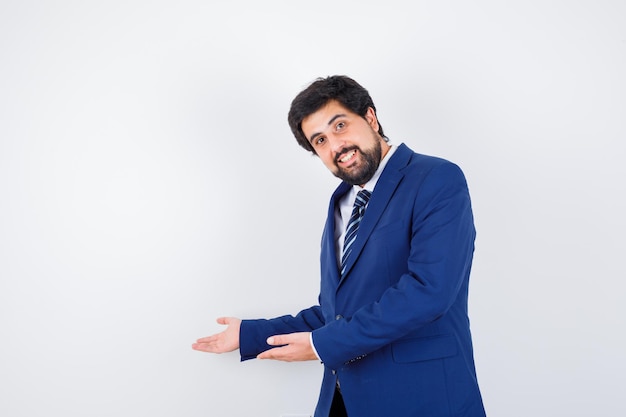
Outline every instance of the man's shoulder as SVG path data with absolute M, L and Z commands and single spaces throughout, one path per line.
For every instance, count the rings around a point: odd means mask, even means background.
M 397 151 L 398 156 L 404 159 L 404 170 L 425 173 L 429 172 L 434 169 L 440 167 L 445 170 L 446 168 L 456 170 L 460 169 L 456 163 L 442 157 L 419 153 L 414 151 L 404 144 L 400 144 Z

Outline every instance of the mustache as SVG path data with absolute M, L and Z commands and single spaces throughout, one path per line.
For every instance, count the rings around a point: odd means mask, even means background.
M 340 158 L 344 156 L 345 154 L 354 150 L 356 150 L 360 151 L 360 149 L 358 146 L 354 145 L 349 147 L 343 148 L 335 154 L 335 159 L 334 159 L 336 163 L 338 162 Z

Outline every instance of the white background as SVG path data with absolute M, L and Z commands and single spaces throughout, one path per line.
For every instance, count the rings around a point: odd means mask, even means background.
M 187 416 L 279 416 L 284 413 L 313 413 L 322 367 L 315 362 L 291 364 L 255 361 L 239 363 L 237 354 L 209 355 L 190 350 L 193 340 L 220 330 L 214 319 L 222 314 L 253 318 L 295 313 L 317 301 L 319 240 L 328 199 L 337 182 L 317 159 L 298 147 L 285 121 L 291 99 L 318 75 L 347 74 L 368 88 L 378 108 L 379 120 L 394 143 L 404 142 L 418 152 L 450 158 L 464 169 L 472 193 L 478 237 L 469 299 L 478 375 L 489 417 L 626 416 L 625 389 L 625 268 L 626 4 L 622 0 L 430 1 L 111 1 L 107 2 L 0 0 L 0 415 L 8 417 Z

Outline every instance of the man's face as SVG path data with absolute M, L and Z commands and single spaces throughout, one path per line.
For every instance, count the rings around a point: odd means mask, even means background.
M 373 109 L 369 108 L 364 118 L 350 111 L 335 100 L 331 100 L 322 108 L 303 119 L 301 126 L 304 134 L 321 160 L 334 175 L 352 185 L 363 185 L 372 178 L 382 159 L 390 147 L 378 133 L 378 122 Z

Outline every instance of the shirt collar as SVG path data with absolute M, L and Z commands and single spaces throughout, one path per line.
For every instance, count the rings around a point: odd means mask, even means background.
M 385 167 L 392 155 L 397 149 L 397 146 L 391 145 L 390 144 L 390 148 L 385 156 L 379 165 L 376 171 L 370 180 L 362 187 L 359 185 L 353 185 L 352 192 L 355 196 L 360 190 L 365 189 L 373 193 L 374 188 L 383 171 Z

